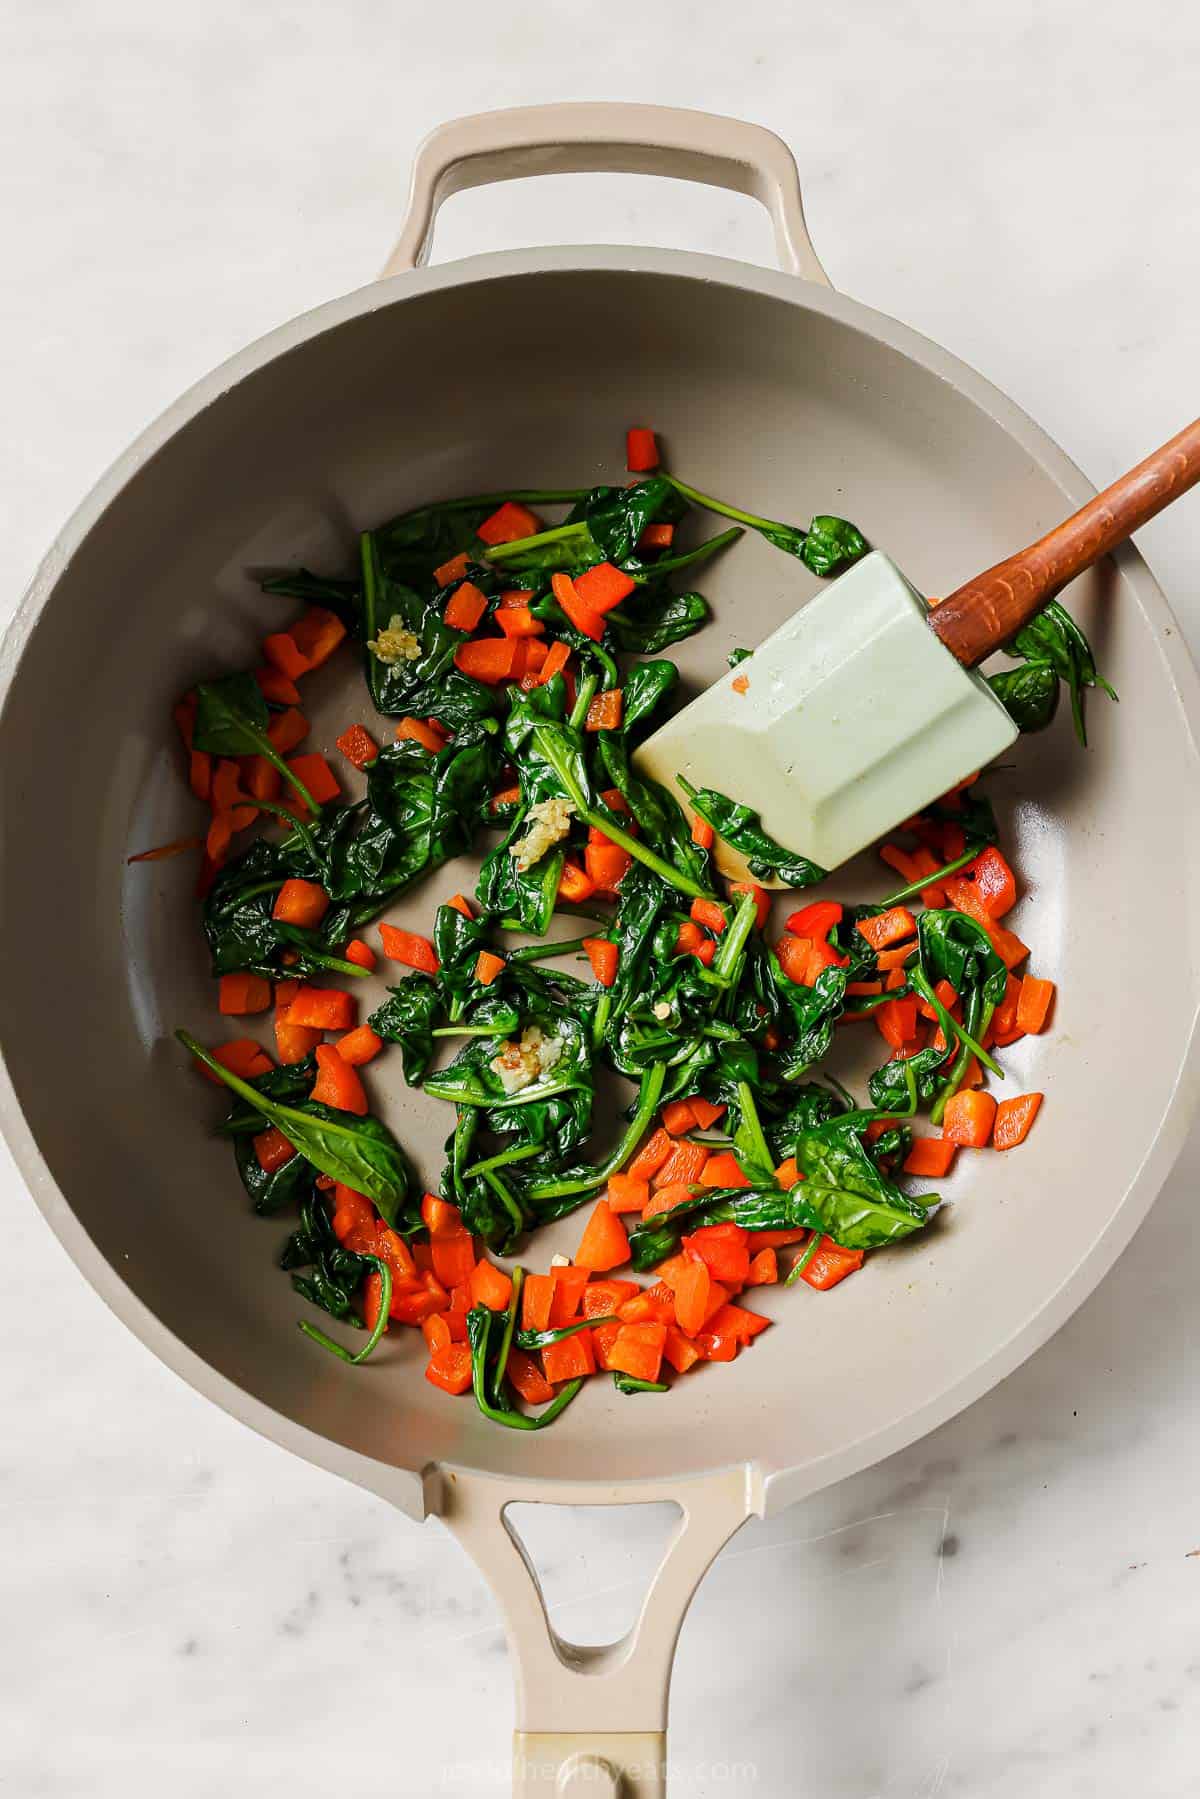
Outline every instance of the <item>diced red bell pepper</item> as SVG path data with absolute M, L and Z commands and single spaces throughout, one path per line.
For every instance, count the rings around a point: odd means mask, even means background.
M 336 739 L 337 747 L 356 768 L 363 770 L 378 757 L 378 745 L 363 725 L 356 723 L 349 727 Z
M 576 1378 L 588 1376 L 595 1372 L 595 1357 L 591 1331 L 583 1330 L 545 1346 L 541 1353 L 546 1381 L 557 1384 Z
M 434 1352 L 426 1368 L 426 1377 L 432 1384 L 455 1396 L 463 1394 L 470 1388 L 472 1381 L 472 1358 L 469 1346 L 461 1342 L 452 1342 Z
M 635 590 L 636 582 L 628 574 L 606 561 L 593 566 L 574 578 L 574 590 L 580 602 L 594 612 L 603 615 L 617 606 Z
M 550 1307 L 549 1324 L 552 1329 L 571 1322 L 578 1316 L 584 1290 L 589 1280 L 589 1270 L 569 1264 L 555 1266 L 551 1272 L 554 1288 Z
M 630 427 L 626 433 L 626 450 L 627 468 L 630 472 L 643 473 L 659 468 L 659 454 L 654 431 L 643 427 Z
M 623 1323 L 617 1334 L 608 1357 L 610 1368 L 627 1374 L 634 1378 L 651 1382 L 658 1381 L 667 1329 L 664 1323 L 646 1322 L 642 1323 Z
M 619 958 L 619 947 L 606 938 L 583 938 L 583 946 L 588 958 L 594 977 L 601 986 L 610 987 L 614 984 L 617 976 Z
M 398 961 L 418 971 L 433 975 L 439 973 L 441 965 L 431 941 L 420 935 L 382 922 L 379 926 L 384 954 L 387 958 Z
M 800 1277 L 806 1284 L 818 1290 L 825 1291 L 837 1284 L 862 1266 L 865 1252 L 861 1250 L 848 1250 L 836 1244 L 829 1236 L 824 1236 L 812 1258 L 802 1270 Z
M 844 910 L 840 903 L 832 901 L 813 902 L 791 914 L 786 921 L 786 929 L 797 937 L 807 937 L 815 942 L 825 938 L 832 929 L 842 921 Z
M 605 1199 L 600 1199 L 597 1203 L 585 1228 L 575 1259 L 576 1266 L 595 1272 L 605 1272 L 629 1260 L 629 1246 L 628 1237 L 624 1227 Z
M 538 533 L 542 528 L 540 521 L 534 513 L 518 502 L 504 501 L 499 508 L 480 524 L 477 530 L 478 537 L 491 548 L 504 543 L 515 542 Z
M 322 666 L 346 637 L 346 626 L 334 612 L 319 606 L 310 606 L 299 620 L 290 627 L 290 634 L 307 662 L 310 671 Z
M 334 1045 L 320 1044 L 314 1049 L 319 1071 L 310 1096 L 319 1103 L 360 1116 L 365 1116 L 368 1110 L 366 1095 L 357 1072 L 341 1055 Z

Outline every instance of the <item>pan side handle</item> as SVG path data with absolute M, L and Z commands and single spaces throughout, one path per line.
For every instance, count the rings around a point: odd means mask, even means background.
M 516 1685 L 516 1726 L 513 1749 L 514 1799 L 660 1799 L 666 1794 L 666 1728 L 670 1672 L 680 1628 L 699 1581 L 722 1546 L 751 1515 L 762 1511 L 761 1483 L 751 1467 L 738 1466 L 674 1483 L 589 1484 L 521 1483 L 450 1467 L 442 1468 L 439 1514 L 487 1580 L 502 1611 Z M 653 1578 L 633 1629 L 617 1643 L 598 1647 L 573 1645 L 559 1637 L 549 1622 L 536 1572 L 505 1512 L 510 1503 L 621 1505 L 666 1501 L 678 1504 L 682 1516 Z
M 421 142 L 414 161 L 407 213 L 399 239 L 381 274 L 386 277 L 421 265 L 427 260 L 437 211 L 443 201 L 457 192 L 500 181 L 544 174 L 594 172 L 651 174 L 688 180 L 750 195 L 766 208 L 772 220 L 780 266 L 787 272 L 829 287 L 806 226 L 797 166 L 789 148 L 776 134 L 762 126 L 698 111 L 635 103 L 573 102 L 502 110 L 463 117 L 437 127 Z

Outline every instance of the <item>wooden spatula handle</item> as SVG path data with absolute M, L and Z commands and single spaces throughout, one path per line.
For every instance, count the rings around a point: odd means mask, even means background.
M 1046 601 L 1200 480 L 1200 422 L 1198 418 L 1064 522 L 1028 547 L 1001 562 L 955 591 L 930 611 L 929 625 L 963 666 L 974 667 L 1010 639 Z

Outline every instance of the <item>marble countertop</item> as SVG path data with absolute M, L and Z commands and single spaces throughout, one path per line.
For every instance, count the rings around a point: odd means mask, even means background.
M 1200 15 L 1164 0 L 1012 0 L 1003 8 L 952 0 L 836 8 L 742 0 L 734 20 L 698 4 L 391 7 L 365 0 L 324 8 L 279 0 L 184 9 L 117 0 L 102 9 L 18 0 L 4 13 L 0 85 L 6 273 L 0 613 L 9 609 L 63 516 L 139 427 L 209 366 L 281 319 L 370 277 L 396 235 L 414 142 L 445 114 L 564 97 L 661 99 L 758 118 L 795 146 L 814 239 L 836 285 L 942 340 L 1027 406 L 1098 482 L 1111 477 L 1195 412 L 1200 370 L 1196 77 Z M 949 1799 L 1111 1799 L 1193 1793 L 1200 1754 L 1200 1436 L 1197 1399 L 1200 1141 L 1193 1140 L 1144 1229 L 1097 1293 L 1049 1345 L 986 1399 L 907 1452 L 736 1538 L 704 1584 L 683 1631 L 672 1704 L 678 1799 Z M 338 1789 L 416 1796 L 503 1794 L 512 1701 L 492 1599 L 451 1540 L 276 1449 L 200 1400 L 130 1337 L 75 1274 L 4 1157 L 0 1310 L 5 1326 L 0 1443 L 0 1787 L 16 1799 L 209 1799 L 222 1782 L 256 1799 L 321 1799 Z M 693 189 L 595 177 L 462 196 L 444 211 L 435 256 L 533 241 L 657 241 L 765 260 L 769 234 L 750 202 Z M 534 1541 L 565 1634 L 611 1635 L 628 1621 L 653 1559 L 661 1520 L 555 1523 Z M 1142 542 L 1195 647 L 1200 646 L 1195 501 L 1147 529 Z

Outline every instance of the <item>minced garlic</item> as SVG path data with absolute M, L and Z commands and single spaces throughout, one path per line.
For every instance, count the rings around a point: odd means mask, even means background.
M 510 847 L 519 871 L 523 872 L 541 860 L 550 849 L 568 834 L 573 813 L 570 803 L 564 799 L 555 797 L 538 802 L 531 806 L 527 815 L 525 831 Z
M 499 1080 L 506 1094 L 510 1096 L 522 1090 L 550 1071 L 561 1058 L 564 1049 L 560 1039 L 547 1036 L 538 1025 L 525 1027 L 519 1042 L 506 1041 L 489 1066 Z
M 416 634 L 407 628 L 402 615 L 394 613 L 385 629 L 380 632 L 377 638 L 368 641 L 367 646 L 381 662 L 391 664 L 419 659 L 421 652 L 421 644 Z

